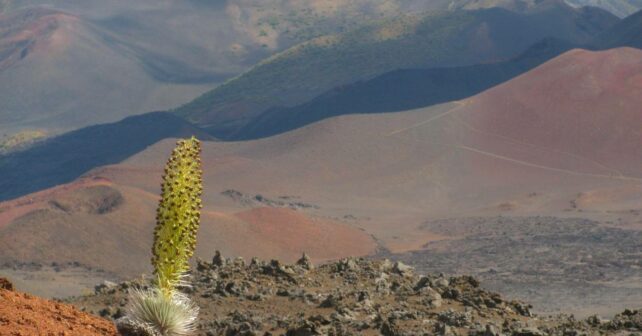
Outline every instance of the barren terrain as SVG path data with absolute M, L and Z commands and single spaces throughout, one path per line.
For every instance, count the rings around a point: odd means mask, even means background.
M 601 52 L 574 50 L 508 82 L 466 100 L 401 113 L 345 116 L 329 119 L 285 134 L 251 142 L 203 142 L 204 185 L 204 208 L 198 255 L 207 257 L 215 248 L 233 256 L 293 259 L 304 250 L 315 260 L 328 260 L 352 255 L 391 254 L 426 270 L 448 273 L 474 273 L 480 276 L 484 285 L 535 301 L 538 311 L 566 310 L 581 315 L 593 310 L 611 316 L 637 299 L 641 275 L 639 233 L 642 228 L 642 156 L 639 107 L 642 103 L 642 50 L 624 48 Z M 108 191 L 120 193 L 124 202 L 103 214 L 65 206 L 65 200 L 76 197 L 64 188 L 1 204 L 0 242 L 11 247 L 1 254 L 0 261 L 72 262 L 129 276 L 145 272 L 161 171 L 175 140 L 163 140 L 119 164 L 97 168 L 69 186 L 99 180 Z
M 483 286 L 532 303 L 535 311 L 543 313 L 559 313 L 570 308 L 577 316 L 584 317 L 597 313 L 607 317 L 621 306 L 636 306 L 642 299 L 642 232 L 601 226 L 596 222 L 577 218 L 531 217 L 477 217 L 429 221 L 421 228 L 446 238 L 426 244 L 422 250 L 393 256 L 395 258 L 417 266 L 419 270 L 429 273 L 444 272 L 451 274 L 471 274 L 479 278 Z
M 72 335 L 95 336 L 114 336 L 119 335 L 114 325 L 110 321 L 82 312 L 70 305 L 59 302 L 45 300 L 26 293 L 14 291 L 11 287 L 11 283 L 2 278 L 0 278 L 0 325 L 0 335 Z
M 153 62 L 162 56 L 150 57 L 143 62 L 110 31 L 96 25 L 81 16 L 48 7 L 33 7 L 0 14 L 0 89 L 3 93 L 3 98 L 0 102 L 0 132 L 12 134 L 22 130 L 36 130 L 54 134 L 98 123 L 112 122 L 131 115 L 171 108 L 200 94 L 222 79 L 213 79 L 209 81 L 173 81 L 155 77 L 147 67 L 145 62 Z
M 641 310 L 625 310 L 607 321 L 597 316 L 581 319 L 566 315 L 536 316 L 530 310 L 530 305 L 480 288 L 478 280 L 470 276 L 450 277 L 435 274 L 419 275 L 408 265 L 387 260 L 370 260 L 350 258 L 322 265 L 314 265 L 304 256 L 294 265 L 283 264 L 277 260 L 266 261 L 255 258 L 248 262 L 242 259 L 226 259 L 217 254 L 211 262 L 200 261 L 191 278 L 193 286 L 184 290 L 201 307 L 197 335 L 385 335 L 391 336 L 414 335 L 511 335 L 519 336 L 568 335 L 633 335 L 642 330 Z M 127 303 L 127 290 L 134 288 L 145 288 L 149 285 L 146 279 L 115 284 L 111 283 L 98 286 L 94 295 L 72 298 L 68 301 L 82 309 L 115 320 L 120 330 L 132 330 L 122 312 Z

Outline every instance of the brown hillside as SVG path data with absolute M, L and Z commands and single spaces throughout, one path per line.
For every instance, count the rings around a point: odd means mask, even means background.
M 612 194 L 621 188 L 628 190 L 637 188 L 642 177 L 638 169 L 642 164 L 640 132 L 635 129 L 642 117 L 637 108 L 642 100 L 639 76 L 642 72 L 641 51 L 633 49 L 618 49 L 604 52 L 572 51 L 514 80 L 465 101 L 402 113 L 372 116 L 348 116 L 331 119 L 287 134 L 257 141 L 237 143 L 204 143 L 206 205 L 207 211 L 223 211 L 229 215 L 246 209 L 219 193 L 231 189 L 270 196 L 293 195 L 319 206 L 321 214 L 338 218 L 358 218 L 359 225 L 386 241 L 391 246 L 412 245 L 415 237 L 407 233 L 427 218 L 479 213 L 501 213 L 510 209 L 512 214 L 563 213 L 579 192 L 607 190 Z M 174 141 L 163 141 L 119 165 L 96 170 L 89 175 L 108 178 L 118 185 L 125 185 L 157 194 L 162 163 Z
M 36 9 L 29 11 L 24 11 L 14 15 L 0 14 L 0 32 L 2 33 L 0 41 L 0 50 L 2 53 L 0 60 L 0 71 L 5 70 L 31 53 L 52 53 L 61 52 L 68 44 L 70 38 L 67 34 L 74 26 L 78 24 L 79 19 L 72 15 L 66 13 L 45 9 Z
M 199 238 L 199 255 L 208 256 L 217 248 L 230 255 L 292 258 L 304 250 L 320 260 L 374 252 L 375 246 L 369 235 L 393 253 L 418 252 L 407 257 L 436 271 L 480 274 L 499 290 L 507 289 L 541 305 L 565 303 L 546 299 L 542 292 L 557 297 L 572 295 L 577 312 L 604 308 L 606 314 L 623 309 L 624 300 L 639 300 L 639 244 L 634 243 L 642 229 L 642 163 L 640 123 L 642 51 L 624 48 L 601 52 L 571 51 L 511 81 L 466 100 L 402 113 L 341 116 L 270 138 L 245 142 L 203 142 L 204 188 L 204 221 Z M 95 169 L 86 178 L 103 178 L 126 199 L 114 212 L 96 215 L 83 212 L 65 213 L 50 207 L 49 198 L 40 202 L 47 213 L 32 204 L 11 207 L 12 217 L 4 211 L 0 242 L 12 247 L 3 252 L 0 260 L 47 261 L 72 257 L 106 269 L 135 273 L 147 265 L 149 240 L 153 216 L 162 166 L 175 141 L 166 139 L 117 165 Z M 459 224 L 457 234 L 439 231 L 427 222 Z M 53 245 L 52 228 L 66 237 Z M 80 246 L 71 237 L 89 239 L 91 246 Z M 451 259 L 455 256 L 470 256 L 464 260 Z M 580 280 L 589 287 L 575 285 Z M 41 242 L 35 250 L 33 241 Z
M 138 59 L 137 49 L 125 45 L 126 37 L 121 38 L 109 30 L 80 15 L 47 7 L 28 7 L 0 14 L 0 90 L 5 98 L 0 101 L 0 132 L 13 134 L 21 130 L 37 129 L 53 134 L 99 123 L 111 122 L 136 114 L 167 109 L 192 98 L 210 87 L 202 82 L 175 83 L 170 80 L 156 78 L 150 69 L 156 69 L 146 63 L 152 63 L 163 57 L 157 54 Z
M 616 193 L 620 190 L 628 195 L 637 195 L 631 189 L 640 189 L 642 158 L 642 135 L 637 128 L 642 118 L 639 108 L 642 104 L 642 50 L 623 48 L 603 52 L 571 51 L 513 80 L 464 101 L 404 113 L 373 116 L 344 116 L 324 121 L 289 133 L 262 140 L 236 143 L 206 143 L 204 147 L 205 183 L 215 190 L 206 196 L 207 205 L 228 207 L 229 200 L 215 192 L 230 189 L 273 196 L 294 195 L 320 206 L 322 214 L 337 217 L 361 218 L 358 223 L 394 249 L 414 248 L 426 242 L 424 236 L 416 236 L 413 229 L 425 219 L 480 214 L 556 214 L 567 216 L 571 201 L 581 192 Z M 153 179 L 126 173 L 128 168 L 159 167 L 172 142 L 164 141 L 118 166 L 95 173 L 118 182 L 157 193 Z M 605 211 L 596 211 L 590 215 L 601 220 L 608 216 Z M 588 209 L 603 210 L 598 203 L 593 202 Z
M 30 262 L 48 265 L 52 263 L 77 263 L 91 269 L 102 269 L 112 276 L 133 276 L 149 272 L 149 256 L 157 197 L 153 194 L 131 187 L 114 184 L 103 179 L 82 179 L 71 184 L 45 191 L 0 205 L 2 222 L 0 226 L 0 243 L 6 248 L 0 260 L 5 263 Z M 265 207 L 228 214 L 204 210 L 199 236 L 198 255 L 208 256 L 216 249 L 248 258 L 259 255 L 267 255 L 293 261 L 303 252 L 307 252 L 316 260 L 328 260 L 353 255 L 366 255 L 374 252 L 375 244 L 367 234 L 338 222 L 309 215 L 295 210 Z
M 563 155 L 576 157 L 575 163 L 554 163 L 555 155 L 545 155 L 550 159 L 534 157 L 528 152 L 526 159 L 535 159 L 534 163 L 549 164 L 561 169 L 578 170 L 584 173 L 640 178 L 640 166 L 642 155 L 642 134 L 638 127 L 642 122 L 642 59 L 640 49 L 624 48 L 599 52 L 575 50 L 536 69 L 526 75 L 509 82 L 473 99 L 474 103 L 459 114 L 465 114 L 478 138 L 490 141 L 512 142 L 521 147 L 528 145 L 539 151 L 550 151 Z M 521 154 L 508 150 L 504 153 L 519 158 Z

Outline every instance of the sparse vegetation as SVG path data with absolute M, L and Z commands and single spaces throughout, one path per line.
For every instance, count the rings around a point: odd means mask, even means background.
M 27 130 L 8 136 L 0 137 L 0 154 L 6 154 L 24 149 L 39 141 L 44 139 L 47 135 L 46 132 L 39 130 Z
M 574 6 L 580 7 L 581 6 L 593 6 L 600 7 L 621 17 L 625 17 L 632 14 L 636 12 L 642 8 L 642 0 L 566 0 L 566 2 Z
M 189 103 L 175 110 L 177 114 L 207 128 L 218 137 L 228 138 L 247 122 L 271 108 L 301 104 L 328 90 L 347 84 L 370 79 L 385 72 L 401 69 L 448 67 L 494 62 L 514 57 L 533 44 L 548 36 L 575 42 L 584 41 L 616 19 L 608 14 L 596 15 L 597 19 L 592 19 L 589 14 L 576 13 L 571 9 L 560 7 L 526 14 L 521 14 L 497 8 L 470 11 L 434 12 L 419 14 L 405 14 L 374 20 L 343 33 L 334 33 L 318 37 L 299 44 L 261 62 L 243 74 L 230 80 Z M 556 21 L 549 20 L 553 14 L 564 18 Z M 570 24 L 574 29 L 566 28 Z
M 468 55 L 461 45 L 448 47 L 452 37 L 462 34 L 474 22 L 474 18 L 470 13 L 463 12 L 458 14 L 412 15 L 405 15 L 373 21 L 368 24 L 340 35 L 329 34 L 312 39 L 265 60 L 244 74 L 227 82 L 177 110 L 178 114 L 184 116 L 197 123 L 208 125 L 211 111 L 232 108 L 236 102 L 247 102 L 250 110 L 263 109 L 272 106 L 285 106 L 302 102 L 332 87 L 371 77 L 393 69 L 428 66 L 432 64 L 439 64 Z M 427 35 L 423 33 L 433 28 Z M 383 37 L 381 31 L 387 31 Z
M 189 298 L 177 289 L 186 285 L 184 280 L 189 270 L 189 260 L 193 255 L 196 244 L 196 235 L 199 227 L 202 189 L 200 158 L 200 142 L 193 136 L 190 140 L 179 140 L 166 165 L 162 185 L 162 193 L 157 212 L 157 225 L 154 231 L 154 241 L 152 251 L 152 264 L 154 268 L 154 286 L 150 289 L 135 289 L 130 294 L 130 303 L 128 308 L 127 325 L 151 336 L 163 336 L 188 335 L 192 333 L 199 309 Z
M 9 0 L 0 0 L 0 13 L 2 13 L 6 11 L 10 8 L 11 5 L 11 1 Z

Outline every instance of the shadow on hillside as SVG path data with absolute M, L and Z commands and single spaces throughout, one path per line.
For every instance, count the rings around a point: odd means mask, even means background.
M 236 133 L 229 140 L 251 140 L 280 134 L 331 117 L 350 114 L 363 114 L 393 112 L 414 109 L 466 98 L 509 80 L 575 47 L 571 42 L 550 38 L 534 45 L 519 56 L 506 62 L 447 68 L 415 69 L 396 70 L 382 75 L 370 80 L 336 88 L 304 104 L 288 108 L 273 108 L 265 112 Z
M 67 133 L 40 143 L 26 150 L 0 157 L 0 201 L 12 199 L 37 191 L 72 181 L 95 167 L 118 163 L 163 139 L 177 137 L 188 137 L 194 135 L 204 140 L 214 140 L 212 136 L 182 119 L 167 112 L 153 112 L 142 115 L 130 117 L 115 123 L 93 126 Z

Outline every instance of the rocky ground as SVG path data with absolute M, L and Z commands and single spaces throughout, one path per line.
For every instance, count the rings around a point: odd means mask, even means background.
M 201 308 L 198 325 L 198 335 L 289 335 L 293 336 L 316 335 L 522 335 L 642 335 L 642 310 L 628 310 L 607 321 L 595 316 L 582 320 L 563 315 L 539 317 L 531 313 L 531 306 L 522 302 L 510 300 L 481 288 L 477 279 L 468 276 L 448 277 L 441 275 L 420 275 L 411 267 L 399 262 L 350 258 L 316 267 L 305 257 L 292 266 L 275 261 L 224 259 L 218 253 L 211 262 L 199 261 L 191 277 L 193 286 L 185 289 Z M 95 294 L 68 300 L 82 310 L 119 321 L 127 302 L 127 291 L 131 288 L 147 287 L 149 281 L 142 279 L 118 284 L 106 283 L 96 287 Z
M 606 226 L 595 221 L 579 218 L 564 218 L 540 216 L 525 217 L 479 217 L 447 219 L 425 222 L 421 229 L 437 235 L 448 238 L 425 245 L 422 250 L 394 255 L 383 253 L 378 257 L 385 257 L 411 264 L 423 273 L 470 274 L 479 279 L 482 286 L 509 296 L 530 302 L 537 313 L 551 313 L 572 312 L 577 316 L 585 317 L 597 313 L 611 317 L 625 307 L 642 304 L 642 231 L 629 230 Z

